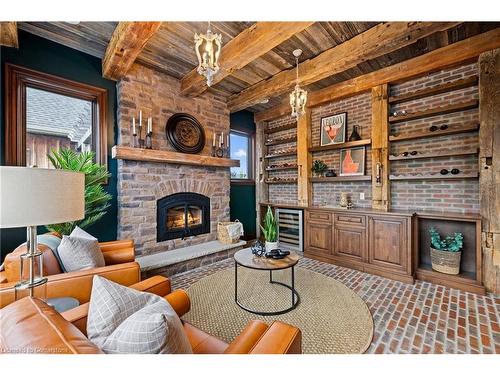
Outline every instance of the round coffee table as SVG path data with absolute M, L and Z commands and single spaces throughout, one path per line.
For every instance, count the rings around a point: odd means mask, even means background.
M 267 316 L 272 315 L 278 315 L 286 313 L 296 308 L 300 301 L 300 297 L 295 288 L 295 281 L 294 268 L 299 260 L 298 254 L 292 251 L 288 256 L 282 259 L 275 259 L 263 257 L 260 257 L 253 255 L 250 248 L 246 248 L 239 251 L 234 254 L 235 266 L 235 301 L 237 305 L 246 311 L 259 315 Z M 243 305 L 238 299 L 238 266 L 256 270 L 269 271 L 270 275 L 269 282 L 273 284 L 277 284 L 283 286 L 291 291 L 291 306 L 286 309 L 278 311 L 255 311 Z M 276 270 L 282 270 L 291 268 L 291 286 L 278 281 L 273 281 L 272 272 Z

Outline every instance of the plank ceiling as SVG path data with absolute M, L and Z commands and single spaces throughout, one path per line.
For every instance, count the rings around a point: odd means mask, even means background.
M 303 50 L 300 62 L 312 58 L 324 51 L 344 42 L 376 25 L 378 22 L 317 22 L 294 36 L 209 89 L 227 97 L 285 70 L 293 68 L 294 58 L 291 52 L 298 47 Z M 160 29 L 149 41 L 138 57 L 136 62 L 163 72 L 179 79 L 196 67 L 197 62 L 193 44 L 194 32 L 205 32 L 207 27 L 206 22 L 164 22 Z M 474 23 L 461 23 L 443 33 L 437 33 L 417 41 L 406 47 L 375 59 L 364 62 L 354 68 L 327 78 L 306 87 L 307 90 L 312 91 L 415 57 L 441 47 L 498 27 L 500 23 Z M 100 58 L 102 58 L 117 22 L 82 22 L 76 25 L 64 22 L 19 22 L 18 27 L 23 30 Z M 212 22 L 212 30 L 222 34 L 224 44 L 255 22 Z M 252 106 L 249 110 L 260 111 L 281 103 L 286 95 L 270 98 L 268 103 Z

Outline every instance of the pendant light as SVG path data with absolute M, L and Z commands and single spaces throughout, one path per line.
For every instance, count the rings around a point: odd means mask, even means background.
M 213 81 L 213 76 L 220 70 L 219 61 L 222 43 L 222 35 L 212 33 L 210 26 L 210 22 L 208 22 L 208 28 L 206 34 L 199 34 L 195 33 L 194 37 L 196 54 L 198 59 L 198 65 L 197 72 L 205 77 L 207 81 L 207 85 L 210 87 Z
M 302 50 L 297 49 L 292 52 L 295 57 L 296 61 L 296 84 L 294 90 L 290 95 L 290 105 L 292 109 L 292 114 L 291 112 L 292 117 L 299 117 L 305 113 L 305 107 L 307 100 L 307 91 L 300 88 L 299 83 L 299 64 L 298 59 L 302 53 Z

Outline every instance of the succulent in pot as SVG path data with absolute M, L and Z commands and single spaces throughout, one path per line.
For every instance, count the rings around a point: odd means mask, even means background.
M 270 206 L 268 206 L 266 214 L 263 221 L 263 224 L 260 226 L 266 242 L 265 243 L 266 252 L 270 252 L 270 251 L 278 248 L 277 233 L 277 223 Z
M 314 160 L 314 161 L 312 165 L 312 171 L 318 176 L 324 176 L 322 175 L 326 172 L 328 168 L 326 164 L 321 160 Z
M 443 239 L 434 227 L 431 227 L 429 231 L 431 243 L 430 250 L 432 267 L 435 271 L 455 275 L 460 273 L 461 250 L 463 246 L 463 237 L 462 233 L 455 233 L 451 236 L 447 236 Z

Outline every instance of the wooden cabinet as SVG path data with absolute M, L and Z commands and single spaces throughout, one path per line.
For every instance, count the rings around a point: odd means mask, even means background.
M 369 219 L 369 236 L 368 240 L 369 246 L 369 258 L 368 260 L 370 264 L 377 265 L 385 268 L 389 268 L 401 271 L 406 271 L 407 267 L 407 260 L 409 255 L 407 249 L 407 220 L 404 218 L 381 216 L 371 216 Z
M 308 209 L 306 215 L 305 225 L 306 239 L 304 255 L 324 261 L 395 279 L 406 282 L 413 282 L 413 273 L 411 265 L 412 257 L 412 214 L 399 214 L 370 210 L 363 211 L 327 210 Z
M 336 225 L 334 229 L 334 255 L 340 257 L 350 258 L 362 261 L 366 258 L 366 230 L 363 228 L 359 228 L 342 225 Z
M 306 243 L 305 252 L 312 252 L 322 254 L 332 254 L 332 224 L 327 222 L 315 222 L 309 221 L 306 225 Z

